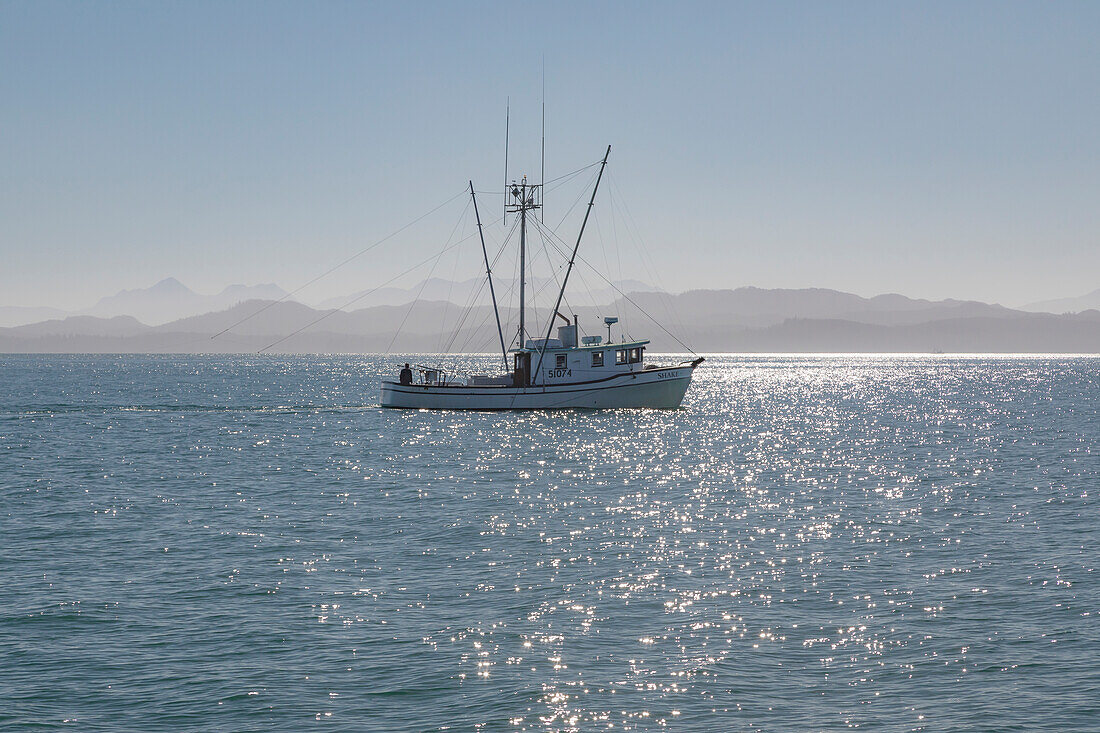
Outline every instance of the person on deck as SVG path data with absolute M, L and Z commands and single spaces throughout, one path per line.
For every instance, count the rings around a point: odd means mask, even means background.
M 411 385 L 413 382 L 413 375 L 409 363 L 405 363 L 404 368 L 400 371 L 399 380 L 401 385 Z

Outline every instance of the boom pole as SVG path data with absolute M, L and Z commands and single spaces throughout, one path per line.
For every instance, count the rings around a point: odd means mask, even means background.
M 594 202 L 610 152 L 611 147 L 609 144 L 599 171 L 581 227 L 565 273 L 556 303 L 552 313 L 557 313 L 561 305 L 567 283 L 577 255 L 579 248 Z M 539 374 L 548 341 L 552 332 L 554 322 L 553 315 L 551 315 L 547 333 L 534 374 Z
M 502 329 L 493 282 L 492 280 L 490 263 L 488 259 L 482 224 L 478 209 L 472 180 L 470 180 L 470 191 L 481 242 L 486 268 L 487 278 L 491 295 L 502 352 L 502 357 L 505 371 L 508 369 L 507 354 L 507 350 L 504 342 Z

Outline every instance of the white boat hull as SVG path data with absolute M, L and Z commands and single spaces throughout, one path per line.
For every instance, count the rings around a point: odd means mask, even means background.
M 384 380 L 381 387 L 381 406 L 390 408 L 429 409 L 507 410 L 511 409 L 640 408 L 674 409 L 680 406 L 691 380 L 694 365 L 649 369 L 619 374 L 597 381 L 524 387 L 445 385 L 404 385 Z

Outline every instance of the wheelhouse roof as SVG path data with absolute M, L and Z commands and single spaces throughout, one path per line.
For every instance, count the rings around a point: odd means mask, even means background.
M 577 351 L 600 351 L 612 349 L 616 350 L 643 347 L 651 342 L 648 340 L 614 343 L 605 343 L 589 345 L 551 347 L 545 349 L 546 353 L 556 352 Z M 542 349 L 522 347 L 524 348 L 511 348 L 508 353 L 541 353 Z

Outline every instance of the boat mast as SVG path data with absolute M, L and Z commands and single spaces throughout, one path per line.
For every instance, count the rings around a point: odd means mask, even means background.
M 520 183 L 512 183 L 509 192 L 513 199 L 511 203 L 506 207 L 507 211 L 520 214 L 519 310 L 518 348 L 524 348 L 526 333 L 525 325 L 526 223 L 527 211 L 541 208 L 541 184 L 528 184 L 525 175 Z
M 491 273 L 491 269 L 487 254 L 482 224 L 480 217 L 473 185 L 470 179 L 470 191 L 481 242 L 486 268 L 487 279 L 491 295 L 502 352 L 502 357 L 505 370 L 508 370 L 507 355 L 507 351 L 505 346 L 498 307 L 493 283 Z
M 519 284 L 519 316 L 518 347 L 522 349 L 524 345 L 525 329 L 525 275 L 526 271 L 525 264 L 526 242 L 525 244 L 526 226 L 526 207 L 522 206 L 520 212 L 521 217 L 520 228 L 520 256 L 519 275 L 520 279 Z

